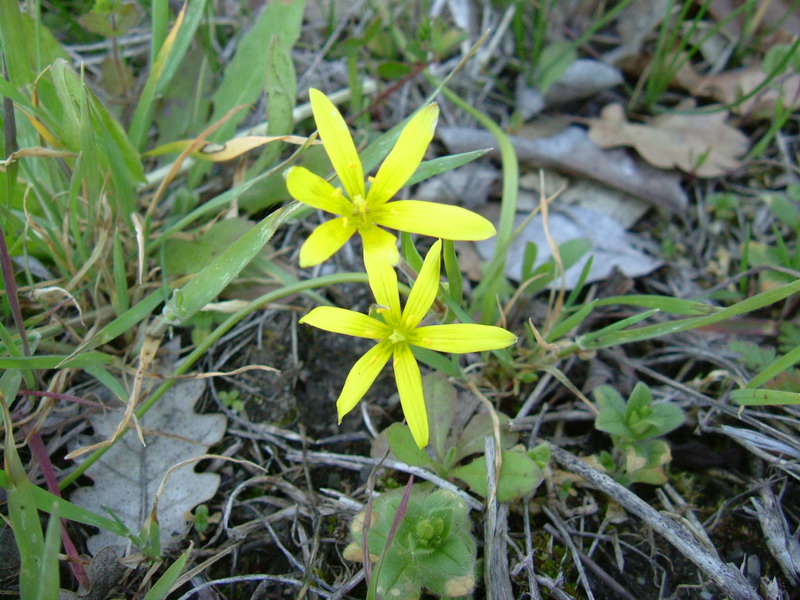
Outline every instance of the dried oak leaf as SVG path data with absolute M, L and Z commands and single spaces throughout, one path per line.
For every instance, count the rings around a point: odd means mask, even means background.
M 687 63 L 675 74 L 675 82 L 695 96 L 711 97 L 727 105 L 732 105 L 732 111 L 738 114 L 751 114 L 763 118 L 771 118 L 774 114 L 776 104 L 780 98 L 785 108 L 800 109 L 800 73 L 786 73 L 745 101 L 737 102 L 761 86 L 767 77 L 761 66 L 757 65 L 726 71 L 712 75 L 700 75 L 691 64 Z
M 79 487 L 70 497 L 73 503 L 102 515 L 110 508 L 131 531 L 138 534 L 142 526 L 149 517 L 160 483 L 171 467 L 207 453 L 208 448 L 222 440 L 227 424 L 226 416 L 217 414 L 199 414 L 193 409 L 206 387 L 202 380 L 187 380 L 176 383 L 141 419 L 140 423 L 147 446 L 142 446 L 132 428 L 84 473 L 94 480 L 94 486 Z M 199 504 L 213 498 L 221 480 L 218 474 L 196 472 L 194 462 L 172 471 L 159 499 L 157 516 L 160 529 L 162 550 L 174 547 L 188 532 L 186 514 Z M 114 432 L 122 416 L 124 406 L 117 409 L 89 415 L 96 439 L 106 439 Z M 93 556 L 106 545 L 123 552 L 128 540 L 102 530 L 88 539 L 87 545 Z M 82 445 L 96 440 L 77 440 Z
M 631 146 L 649 163 L 657 167 L 667 169 L 675 167 L 699 177 L 714 177 L 723 175 L 740 166 L 738 158 L 747 150 L 748 140 L 745 135 L 725 122 L 728 115 L 727 111 L 704 114 L 668 114 L 655 117 L 650 124 L 634 124 L 626 120 L 623 107 L 618 104 L 610 104 L 603 109 L 600 118 L 590 120 L 589 138 L 600 147 L 607 148 L 622 146 Z M 677 110 L 690 110 L 695 106 L 691 100 L 678 106 Z

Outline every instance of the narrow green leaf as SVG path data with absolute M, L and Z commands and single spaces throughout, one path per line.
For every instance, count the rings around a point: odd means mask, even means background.
M 49 511 L 51 515 L 46 530 L 40 561 L 41 571 L 39 575 L 39 584 L 36 590 L 36 600 L 52 600 L 57 598 L 60 586 L 59 565 L 59 550 L 61 542 L 61 524 L 58 505 L 54 503 Z
M 596 349 L 660 337 L 670 334 L 708 326 L 776 303 L 800 291 L 800 279 L 758 294 L 708 316 L 688 318 L 666 323 L 661 323 L 624 331 L 615 331 L 605 335 L 597 335 L 593 334 L 589 337 L 590 341 L 587 345 L 582 347 L 586 349 Z
M 38 513 L 33 496 L 34 485 L 30 482 L 17 452 L 13 434 L 13 424 L 5 399 L 0 398 L 5 428 L 4 457 L 5 469 L 7 474 L 6 487 L 8 518 L 11 523 L 20 556 L 19 589 L 21 598 L 32 598 L 36 596 L 42 569 L 41 561 L 44 551 L 44 539 Z
M 740 389 L 731 391 L 731 397 L 737 404 L 748 406 L 785 405 L 800 405 L 800 393 L 775 390 L 761 389 Z
M 192 0 L 181 12 L 176 23 L 161 45 L 156 59 L 152 65 L 146 82 L 139 99 L 129 130 L 129 136 L 132 146 L 140 151 L 143 149 L 151 123 L 155 100 L 158 92 L 164 90 L 186 52 L 204 11 L 206 0 Z
M 214 300 L 230 282 L 263 248 L 277 229 L 286 219 L 290 218 L 300 205 L 296 203 L 287 207 L 282 208 L 266 217 L 212 262 L 204 267 L 199 273 L 180 289 L 175 291 L 163 310 L 162 317 L 167 324 L 177 324 L 185 322 L 210 302 Z
M 700 302 L 676 298 L 667 296 L 651 295 L 627 295 L 609 297 L 596 300 L 596 306 L 603 306 L 624 305 L 637 306 L 650 309 L 655 309 L 672 314 L 692 316 L 708 315 L 720 310 L 719 308 Z
M 128 537 L 128 530 L 107 518 L 80 507 L 37 486 L 33 486 L 32 490 L 34 505 L 43 512 L 51 512 L 54 505 L 58 505 L 58 511 L 61 518 L 106 530 L 122 537 Z M 9 487 L 9 475 L 4 471 L 0 471 L 0 487 L 5 488 Z
M 156 290 L 118 317 L 106 325 L 94 335 L 79 346 L 70 357 L 74 356 L 82 352 L 96 348 L 110 342 L 130 329 L 153 313 L 157 306 L 164 301 L 164 296 L 161 290 Z
M 44 369 L 67 368 L 81 368 L 98 365 L 111 363 L 115 360 L 113 356 L 99 352 L 84 352 L 86 353 L 71 356 L 55 355 L 44 355 L 25 357 L 0 357 L 0 368 L 9 369 Z
M 422 162 L 406 184 L 408 186 L 414 185 L 431 177 L 440 175 L 469 163 L 487 154 L 491 149 L 488 148 L 436 158 Z
M 757 388 L 776 376 L 792 367 L 800 361 L 800 347 L 796 347 L 784 355 L 779 357 L 761 371 L 748 383 L 746 387 L 753 389 Z
M 161 600 L 167 597 L 173 586 L 181 574 L 193 550 L 191 543 L 190 546 L 165 572 L 155 583 L 145 596 L 143 600 Z

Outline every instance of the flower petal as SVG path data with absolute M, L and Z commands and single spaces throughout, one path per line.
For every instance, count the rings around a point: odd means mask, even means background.
M 324 306 L 316 308 L 300 319 L 300 324 L 307 324 L 331 332 L 377 340 L 388 337 L 391 332 L 388 326 L 380 321 L 367 315 L 353 311 L 335 307 Z
M 406 183 L 416 170 L 423 158 L 426 150 L 432 139 L 438 118 L 439 110 L 437 104 L 430 104 L 417 112 L 404 128 L 393 148 L 379 169 L 368 192 L 367 200 L 370 205 L 377 206 L 391 199 Z
M 355 364 L 348 375 L 344 386 L 337 400 L 337 408 L 340 424 L 343 417 L 355 407 L 367 391 L 387 362 L 392 353 L 392 346 L 390 342 L 384 340 L 365 353 Z
M 441 256 L 441 241 L 437 240 L 428 252 L 416 280 L 413 285 L 402 314 L 402 325 L 409 329 L 416 327 L 428 312 L 438 293 Z
M 359 157 L 345 121 L 334 104 L 321 91 L 311 88 L 309 92 L 313 115 L 326 152 L 343 186 L 352 200 L 357 196 L 365 197 L 365 190 L 363 168 Z
M 314 266 L 326 260 L 342 247 L 357 229 L 357 224 L 351 219 L 340 217 L 326 222 L 317 227 L 307 239 L 300 250 L 299 263 L 301 267 L 309 267 Z
M 392 265 L 381 257 L 376 258 L 373 253 L 365 253 L 364 260 L 369 284 L 380 310 L 387 318 L 387 323 L 395 323 L 399 322 L 401 315 L 397 275 Z
M 447 324 L 418 327 L 408 339 L 411 344 L 436 351 L 460 354 L 458 353 L 476 352 L 504 348 L 516 342 L 517 338 L 514 334 L 500 327 L 475 324 Z
M 393 365 L 402 408 L 412 434 L 419 448 L 424 448 L 428 442 L 428 421 L 419 367 L 408 345 L 404 344 L 395 344 Z
M 416 200 L 391 201 L 372 211 L 372 220 L 376 223 L 396 230 L 452 240 L 483 240 L 493 236 L 496 232 L 491 222 L 476 213 L 460 207 Z
M 369 260 L 381 260 L 395 266 L 399 261 L 399 253 L 397 249 L 397 238 L 392 234 L 372 224 L 359 226 L 359 232 L 363 240 L 365 263 Z
M 288 169 L 284 174 L 288 191 L 293 198 L 304 204 L 340 216 L 352 214 L 353 206 L 342 194 L 341 190 L 334 187 L 322 178 L 304 167 L 295 166 Z

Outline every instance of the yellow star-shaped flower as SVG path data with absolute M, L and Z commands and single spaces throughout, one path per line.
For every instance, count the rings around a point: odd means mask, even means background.
M 352 368 L 337 401 L 339 420 L 356 406 L 391 357 L 402 407 L 414 439 L 421 449 L 428 443 L 428 423 L 419 367 L 411 351 L 411 345 L 442 352 L 461 353 L 484 351 L 507 347 L 516 341 L 515 335 L 499 327 L 475 324 L 452 324 L 419 326 L 438 294 L 441 257 L 441 240 L 430 248 L 404 307 L 401 311 L 396 271 L 386 261 L 367 256 L 366 265 L 369 282 L 383 320 L 349 310 L 332 307 L 317 307 L 299 321 L 332 332 L 376 340 L 377 344 L 363 355 Z
M 396 264 L 399 259 L 395 236 L 380 227 L 452 240 L 483 240 L 495 234 L 494 226 L 486 219 L 468 210 L 459 207 L 415 200 L 390 201 L 416 171 L 432 138 L 438 117 L 438 107 L 435 103 L 422 108 L 408 123 L 367 189 L 362 165 L 344 119 L 330 100 L 319 90 L 311 89 L 309 93 L 314 117 L 323 145 L 344 189 L 336 188 L 304 167 L 292 167 L 286 171 L 287 188 L 292 197 L 305 204 L 337 215 L 337 217 L 321 225 L 309 236 L 300 251 L 300 265 L 306 267 L 319 264 L 334 254 L 357 231 L 362 237 L 365 254 Z

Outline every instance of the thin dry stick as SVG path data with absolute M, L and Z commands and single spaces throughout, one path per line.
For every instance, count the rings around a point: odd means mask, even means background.
M 498 469 L 495 471 L 498 448 L 494 438 L 487 436 L 485 440 L 485 456 L 488 478 L 485 529 L 485 568 L 484 577 L 488 600 L 513 600 L 514 596 L 511 587 L 505 538 L 505 533 L 507 529 L 507 505 L 498 505 L 496 495 Z
M 681 526 L 658 512 L 629 490 L 569 452 L 551 444 L 550 447 L 553 458 L 562 466 L 585 479 L 619 504 L 627 511 L 643 520 L 649 526 L 664 537 L 687 558 L 695 564 L 728 595 L 734 600 L 760 600 L 760 596 L 737 569 L 719 560 Z

